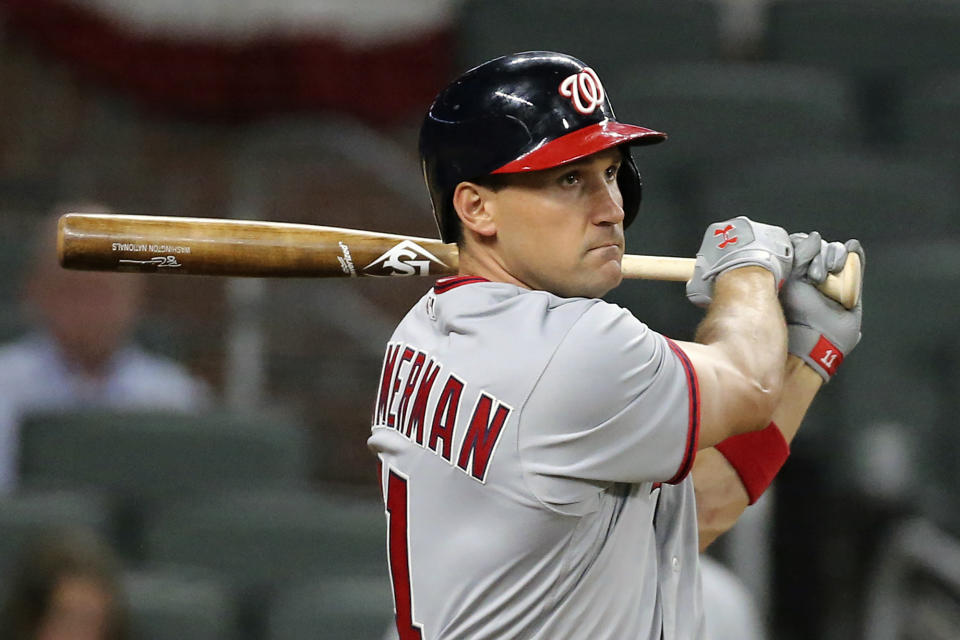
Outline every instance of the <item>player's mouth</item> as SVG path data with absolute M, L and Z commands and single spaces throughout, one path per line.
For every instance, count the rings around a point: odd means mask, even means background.
M 612 241 L 595 246 L 588 250 L 588 253 L 593 252 L 608 252 L 612 254 L 623 254 L 623 248 L 622 244 L 614 241 Z

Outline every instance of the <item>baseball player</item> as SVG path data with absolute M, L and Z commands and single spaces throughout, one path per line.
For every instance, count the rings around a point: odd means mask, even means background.
M 388 552 L 399 639 L 703 639 L 698 550 L 728 527 L 771 481 L 815 392 L 859 339 L 859 310 L 847 312 L 813 287 L 860 245 L 825 244 L 818 235 L 788 237 L 784 230 L 738 217 L 712 226 L 706 232 L 687 296 L 708 309 L 695 343 L 677 343 L 649 329 L 628 311 L 598 299 L 620 282 L 625 227 L 637 217 L 642 183 L 628 147 L 662 142 L 665 134 L 617 121 L 598 75 L 581 61 L 555 52 L 528 52 L 495 59 L 462 75 L 439 94 L 425 118 L 419 142 L 424 172 L 442 239 L 460 245 L 460 275 L 439 280 L 400 322 L 386 349 L 368 444 L 378 457 L 388 525 Z

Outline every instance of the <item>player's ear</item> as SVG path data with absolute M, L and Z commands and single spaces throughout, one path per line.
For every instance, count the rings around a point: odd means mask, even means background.
M 494 190 L 471 182 L 462 182 L 457 185 L 453 195 L 453 204 L 464 228 L 469 229 L 479 235 L 489 237 L 496 235 L 496 225 L 493 214 L 493 205 L 496 194 Z

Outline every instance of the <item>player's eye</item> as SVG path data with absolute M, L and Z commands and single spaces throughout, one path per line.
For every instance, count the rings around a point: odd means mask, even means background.
M 620 167 L 620 163 L 615 163 L 606 169 L 605 175 L 608 181 L 612 181 L 616 180 Z
M 579 184 L 581 177 L 579 171 L 571 171 L 564 174 L 560 177 L 560 183 L 564 186 L 574 186 Z

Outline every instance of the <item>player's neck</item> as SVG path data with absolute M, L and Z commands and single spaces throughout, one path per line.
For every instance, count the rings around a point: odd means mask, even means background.
M 512 275 L 504 266 L 496 252 L 488 244 L 481 245 L 468 241 L 460 247 L 459 258 L 459 275 L 480 276 L 492 282 L 502 282 L 516 285 L 523 288 L 530 289 L 529 285 Z

